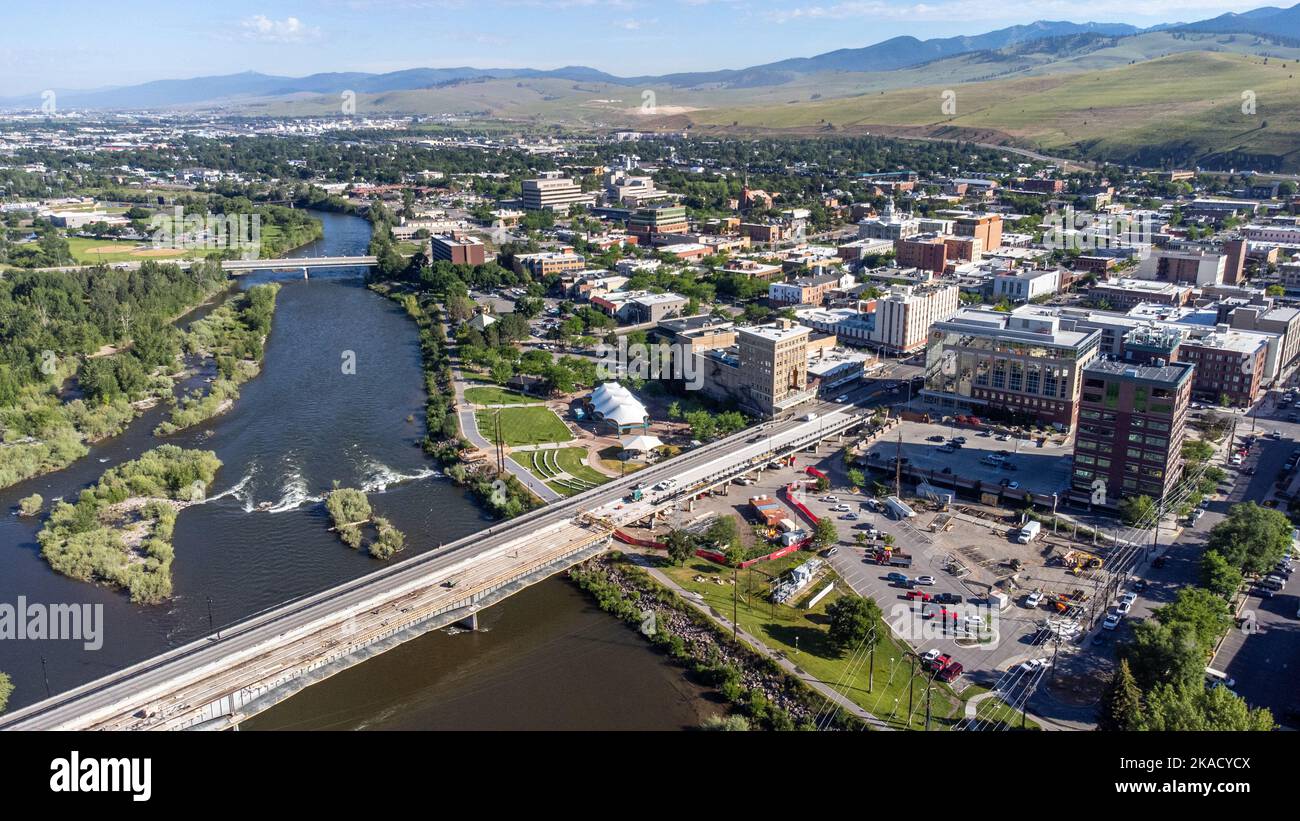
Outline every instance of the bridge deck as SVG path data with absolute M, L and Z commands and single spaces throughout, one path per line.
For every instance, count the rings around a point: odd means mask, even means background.
M 386 566 L 365 576 L 249 619 L 213 635 L 0 718 L 0 728 L 43 729 L 160 729 L 198 726 L 303 685 L 305 678 L 357 661 L 359 648 L 408 639 L 419 625 L 465 616 L 490 603 L 483 597 L 506 594 L 581 559 L 610 535 L 613 528 L 644 518 L 693 494 L 765 464 L 771 456 L 800 448 L 860 423 L 864 417 L 833 405 L 820 405 L 817 419 L 768 423 L 544 508 L 436 550 Z M 624 503 L 623 496 L 634 482 L 652 483 L 671 477 L 679 480 L 673 489 L 651 492 L 639 503 Z

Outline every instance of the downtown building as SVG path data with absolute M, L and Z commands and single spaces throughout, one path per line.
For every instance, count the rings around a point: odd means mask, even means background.
M 543 172 L 539 178 L 521 181 L 522 206 L 528 210 L 547 210 L 567 213 L 571 205 L 591 206 L 595 199 L 593 194 L 583 192 L 579 184 L 557 171 Z
M 768 418 L 813 398 L 816 391 L 809 389 L 808 374 L 810 328 L 785 319 L 773 323 L 736 329 L 736 344 L 732 347 L 697 352 L 694 364 L 705 394 L 721 402 L 734 402 L 747 412 Z
M 914 353 L 925 347 L 932 325 L 950 319 L 958 312 L 960 300 L 958 285 L 946 283 L 933 283 L 920 285 L 897 285 L 890 287 L 888 293 L 876 300 L 874 321 L 868 343 L 883 351 L 898 354 Z
M 1143 494 L 1160 503 L 1174 490 L 1182 476 L 1183 462 L 1181 454 L 1195 367 L 1192 363 L 1176 361 L 1182 333 L 1174 328 L 1137 328 L 1126 337 L 1126 359 L 1099 359 L 1084 367 L 1070 489 L 1072 500 L 1115 507 L 1121 499 Z
M 486 248 L 478 238 L 453 233 L 444 235 L 435 235 L 430 238 L 430 256 L 432 260 L 448 261 L 454 264 L 483 265 L 486 261 Z
M 1083 369 L 1097 358 L 1101 333 L 1096 330 L 1064 327 L 1059 317 L 1030 314 L 1008 314 L 982 309 L 964 309 L 948 321 L 935 323 L 929 331 L 922 399 L 944 412 L 1053 425 L 1061 429 L 1072 428 L 1076 421 Z

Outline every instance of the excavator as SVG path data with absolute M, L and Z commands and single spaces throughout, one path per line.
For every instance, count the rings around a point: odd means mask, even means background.
M 1064 555 L 1063 562 L 1073 575 L 1081 575 L 1085 570 L 1101 568 L 1103 564 L 1103 559 L 1097 555 L 1081 550 L 1071 550 Z

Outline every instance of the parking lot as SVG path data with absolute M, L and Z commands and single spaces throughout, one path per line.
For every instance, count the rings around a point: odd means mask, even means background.
M 1068 487 L 1070 479 L 1072 443 L 1057 436 L 1044 439 L 1023 439 L 1005 435 L 999 436 L 986 429 L 983 433 L 949 425 L 908 421 L 903 423 L 901 449 L 904 465 L 941 483 L 952 477 L 978 481 L 985 487 L 1004 486 L 1050 497 Z M 866 457 L 868 466 L 889 471 L 900 448 L 895 433 L 872 444 Z M 954 438 L 966 440 L 954 450 L 951 443 Z M 994 464 L 994 456 L 1001 459 Z
M 779 493 L 790 482 L 809 480 L 804 468 L 811 464 L 831 476 L 833 489 L 825 493 L 807 493 L 803 501 L 816 516 L 830 516 L 836 523 L 840 538 L 829 560 L 834 569 L 855 592 L 876 601 L 893 630 L 922 654 L 935 649 L 963 665 L 965 674 L 951 684 L 959 691 L 972 684 L 992 685 L 1004 671 L 1028 659 L 1051 656 L 1051 647 L 1029 643 L 1053 610 L 1024 607 L 1024 597 L 1029 591 L 1067 592 L 1081 585 L 1061 567 L 1047 567 L 1041 554 L 1060 554 L 1063 539 L 1020 545 L 1010 535 L 1018 528 L 1010 513 L 998 518 L 960 515 L 939 520 L 945 525 L 933 533 L 928 527 L 939 511 L 923 510 L 911 521 L 899 521 L 882 512 L 867 509 L 868 493 L 851 493 L 837 445 L 827 445 L 815 454 L 801 453 L 793 467 L 765 471 L 752 485 L 730 485 L 725 495 L 698 500 L 693 511 L 678 510 L 670 524 L 674 527 L 702 528 L 716 515 L 735 515 L 751 524 L 755 519 L 747 499 L 763 494 L 778 500 L 801 527 L 807 524 Z M 952 623 L 942 618 L 920 618 L 924 598 L 944 594 L 961 598 L 963 604 L 985 604 L 992 589 L 1008 590 L 1008 606 L 996 609 L 984 644 L 959 638 Z M 911 567 L 901 568 L 876 564 L 874 551 L 855 542 L 854 537 L 873 528 L 893 536 L 895 548 L 913 557 Z M 901 584 L 889 575 L 900 572 L 912 580 L 925 576 L 925 584 Z M 751 527 L 740 529 L 746 544 L 755 542 Z M 1011 568 L 1011 559 L 1020 559 L 1021 570 Z

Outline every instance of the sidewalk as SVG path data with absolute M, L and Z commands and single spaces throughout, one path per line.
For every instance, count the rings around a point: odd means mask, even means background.
M 456 410 L 462 435 L 475 447 L 489 453 L 494 452 L 496 446 L 482 436 L 478 428 L 475 409 L 467 402 L 464 395 L 466 384 L 457 358 L 451 366 Z M 506 471 L 515 477 L 535 495 L 545 503 L 557 501 L 564 497 L 533 475 L 530 471 L 507 456 L 505 460 Z

